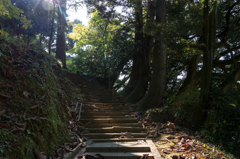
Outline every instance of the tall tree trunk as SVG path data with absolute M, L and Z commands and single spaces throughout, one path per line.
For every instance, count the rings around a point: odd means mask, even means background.
M 66 64 L 66 56 L 65 52 L 66 48 L 65 29 L 66 26 L 64 16 L 62 14 L 65 13 L 66 13 L 66 0 L 60 0 L 60 4 L 62 12 L 61 14 L 60 12 L 60 10 L 58 10 L 58 19 L 57 17 L 58 23 L 57 36 L 56 53 L 56 58 L 60 59 L 63 65 L 63 68 L 67 69 Z
M 139 67 L 140 69 L 142 58 L 141 60 L 143 50 L 142 52 L 143 38 L 143 27 L 142 8 L 142 0 L 135 0 L 135 24 L 135 51 L 133 55 L 133 61 L 132 70 L 130 75 L 130 79 L 127 85 L 124 89 L 121 94 L 126 97 L 127 96 L 129 96 L 133 90 L 134 90 L 138 83 L 139 79 Z
M 114 85 L 118 78 L 120 74 L 123 69 L 123 68 L 127 63 L 129 59 L 128 57 L 123 57 L 119 63 L 114 71 L 114 72 L 110 77 L 110 83 L 109 87 L 110 85 L 110 90 L 112 90 Z
M 166 11 L 165 0 L 156 0 L 156 25 L 161 24 L 162 29 L 158 32 L 155 38 L 155 42 L 153 56 L 153 72 L 149 90 L 148 92 L 143 99 L 136 104 L 140 110 L 145 110 L 149 108 L 158 107 L 162 107 L 163 105 L 163 98 L 165 86 L 166 68 L 166 39 L 163 32 L 165 26 L 166 28 Z
M 42 46 L 42 33 L 40 33 L 39 43 L 40 49 Z
M 199 59 L 199 55 L 194 55 L 191 59 L 188 66 L 187 71 L 187 76 L 184 81 L 177 94 L 177 96 L 183 93 L 185 93 L 192 89 L 195 85 L 195 81 L 194 80 L 197 73 L 197 68 Z
M 48 52 L 49 50 L 49 55 L 51 55 L 51 51 L 52 39 L 54 28 L 55 12 L 55 3 L 53 0 L 54 8 L 52 12 L 53 13 L 52 17 L 53 16 L 52 18 L 51 27 L 50 33 L 49 44 Z
M 203 48 L 203 65 L 201 73 L 201 80 L 200 87 L 201 89 L 200 94 L 199 103 L 196 109 L 195 110 L 194 123 L 197 125 L 204 123 L 207 118 L 207 114 L 208 112 L 206 110 L 210 109 L 210 105 L 208 103 L 208 99 L 210 94 L 211 88 L 212 69 L 213 65 L 213 54 L 215 49 L 216 21 L 217 2 L 215 0 L 212 10 L 211 14 L 209 16 L 209 0 L 205 0 L 204 5 L 204 29 L 203 38 L 205 46 Z
M 134 103 L 136 103 L 143 98 L 146 92 L 148 87 L 149 75 L 149 68 L 152 51 L 153 43 L 153 38 L 147 31 L 147 35 L 146 33 L 145 36 L 143 40 L 143 46 L 141 47 L 143 51 L 140 52 L 139 55 L 141 59 L 140 66 L 140 70 L 138 83 L 134 90 L 133 91 L 127 98 L 128 101 Z M 150 0 L 148 0 L 148 4 L 147 21 L 147 27 L 149 27 L 149 28 L 153 25 L 154 21 L 154 12 L 153 7 L 154 9 L 153 2 Z M 141 6 L 138 6 L 142 8 L 142 4 L 140 3 Z M 141 16 L 143 15 L 141 14 L 140 14 Z M 140 29 L 142 30 L 144 28 Z M 144 26 L 140 26 L 142 27 Z
M 238 68 L 224 81 L 223 82 L 220 86 L 220 88 L 222 92 L 227 91 L 236 83 L 240 80 L 240 68 Z

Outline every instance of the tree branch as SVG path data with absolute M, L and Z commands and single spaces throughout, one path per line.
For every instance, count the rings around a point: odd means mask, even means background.
M 232 48 L 222 52 L 223 53 L 218 54 L 220 55 L 218 59 L 217 57 L 213 62 L 214 63 L 218 63 L 220 58 L 223 56 L 226 56 L 227 54 L 233 52 L 231 51 L 235 51 L 239 49 L 240 49 L 240 46 L 238 46 L 233 48 Z

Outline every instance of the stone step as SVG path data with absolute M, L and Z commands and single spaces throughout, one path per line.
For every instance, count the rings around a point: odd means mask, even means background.
M 93 96 L 89 95 L 87 97 L 85 96 L 86 99 L 88 99 L 88 101 L 115 101 L 113 102 L 118 101 L 120 101 L 121 103 L 122 99 L 118 98 L 120 99 L 116 98 L 106 98 L 97 96 Z
M 122 103 L 111 103 L 97 102 L 86 102 L 84 101 L 83 103 L 88 105 L 101 106 L 123 106 L 126 104 Z
M 113 108 L 115 107 L 110 107 L 108 108 L 99 106 L 99 107 L 84 106 L 81 108 L 84 110 L 109 110 L 107 111 L 116 110 L 121 111 L 121 110 L 125 111 L 129 111 L 129 114 L 130 112 L 129 108 L 119 107 Z
M 89 117 L 88 118 L 90 117 L 95 118 L 112 118 L 113 116 L 97 115 L 84 115 L 84 114 L 80 117 L 85 118 Z M 120 116 L 114 116 L 114 118 L 118 118 L 129 119 L 136 118 L 134 116 L 128 115 L 124 115 Z
M 123 113 L 130 114 L 130 111 L 124 110 L 118 111 L 120 110 L 111 110 L 97 109 L 82 109 L 82 113 L 89 113 L 93 112 L 102 113 L 119 113 L 119 112 Z
M 85 128 L 81 130 L 86 130 L 90 132 L 91 133 L 114 133 L 129 132 L 133 133 L 140 132 L 147 132 L 147 129 L 143 128 L 130 127 L 114 126 L 113 127 L 109 127 L 95 128 Z
M 154 159 L 153 155 L 151 154 L 153 153 L 147 152 L 149 153 L 145 152 L 142 153 L 138 152 L 118 152 L 114 153 L 116 152 L 111 153 L 103 152 L 91 152 L 93 153 L 88 153 L 86 154 L 92 155 L 99 154 L 103 156 L 104 158 L 105 159 L 139 159 L 145 154 L 149 154 L 149 157 L 153 157 L 151 158 Z
M 122 100 L 120 98 L 118 99 L 117 98 L 104 98 L 105 97 L 93 96 L 93 99 L 89 99 L 94 101 L 96 99 L 96 100 L 100 100 L 100 101 L 110 101 L 110 102 L 112 101 L 115 102 L 115 101 L 122 102 Z M 94 99 L 94 100 L 93 99 Z M 107 103 L 107 102 L 106 103 Z
M 111 96 L 102 94 L 94 94 L 86 93 L 86 96 L 87 94 L 90 98 L 91 96 L 96 98 L 97 99 L 113 100 L 123 100 L 124 102 L 124 99 L 120 97 Z
M 83 123 L 89 123 L 87 122 L 96 123 L 130 123 L 137 122 L 137 118 L 131 118 L 127 119 L 121 118 L 104 118 L 106 119 L 102 118 L 90 118 L 92 119 L 88 118 L 88 119 L 83 118 L 79 120 Z
M 134 122 L 136 123 L 102 123 L 92 124 L 92 123 L 84 125 L 85 128 L 99 128 L 103 127 L 118 126 L 129 126 L 134 127 L 138 128 L 136 127 L 142 128 L 142 124 L 140 123 L 138 123 Z
M 122 97 L 112 94 L 108 91 L 103 89 L 95 82 L 89 79 L 84 76 L 76 75 L 68 73 L 73 76 L 73 83 L 75 83 L 77 87 L 80 87 L 81 92 L 84 96 L 80 121 L 83 123 L 83 127 L 79 129 L 82 132 L 81 135 L 89 139 L 86 142 L 87 146 L 81 149 L 81 145 L 76 148 L 73 152 L 67 155 L 65 159 L 77 159 L 77 155 L 88 154 L 93 156 L 97 154 L 101 154 L 106 159 L 140 159 L 144 154 L 148 154 L 151 159 L 159 159 L 161 158 L 156 147 L 154 145 L 151 139 L 146 139 L 147 133 L 147 129 L 143 128 L 141 123 L 138 123 L 136 117 L 131 115 L 133 114 L 129 106 L 127 106 L 127 101 L 122 98 Z
M 82 103 L 85 105 L 82 107 L 91 108 L 96 108 L 111 109 L 125 109 L 129 110 L 129 107 L 120 105 L 90 105 Z
M 146 139 L 144 138 L 107 138 L 103 139 L 92 139 L 93 142 L 125 142 L 130 141 L 128 142 L 135 141 L 141 141 Z
M 96 111 L 84 111 L 86 112 L 82 112 L 82 117 L 87 116 L 95 116 L 93 115 L 100 116 L 122 116 L 130 114 L 128 113 L 130 112 L 121 112 L 117 111 L 119 112 L 115 111 L 116 112 L 102 111 L 101 112 L 99 111 L 94 112 Z
M 97 102 L 90 100 L 86 100 L 82 103 L 86 103 L 90 104 L 88 103 L 92 104 L 96 104 L 94 105 L 98 104 L 102 104 L 103 106 L 103 104 L 114 105 L 123 105 L 126 103 L 123 101 L 111 101 Z
M 103 142 L 97 143 L 99 142 L 95 142 L 90 145 L 86 147 L 86 152 L 150 152 L 150 147 L 144 142 Z
M 131 137 L 138 138 L 142 138 L 146 137 L 147 134 L 145 133 L 85 133 L 87 134 L 83 134 L 81 135 L 87 137 L 91 139 L 107 138 L 118 138 L 118 137 L 122 138 L 120 137 L 124 138 L 124 136 L 128 136 L 130 137 L 127 138 L 132 138 L 129 136 L 133 136 Z

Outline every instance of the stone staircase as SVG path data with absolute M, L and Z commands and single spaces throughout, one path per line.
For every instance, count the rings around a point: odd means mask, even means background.
M 106 159 L 140 159 L 144 154 L 148 154 L 148 159 L 159 159 L 161 158 L 158 152 L 151 139 L 146 139 L 147 133 L 147 129 L 143 128 L 141 123 L 138 123 L 137 118 L 131 115 L 130 107 L 124 105 L 126 102 L 121 98 L 107 91 L 102 89 L 98 84 L 92 81 L 87 78 L 75 74 L 67 73 L 67 75 L 74 84 L 79 87 L 84 95 L 84 99 L 82 109 L 80 122 L 84 124 L 84 128 L 82 128 L 81 132 L 84 131 L 83 136 L 88 138 L 87 145 L 85 148 L 78 148 L 72 153 L 65 158 L 68 159 L 77 159 L 78 155 L 86 154 L 93 155 L 98 154 L 102 155 Z

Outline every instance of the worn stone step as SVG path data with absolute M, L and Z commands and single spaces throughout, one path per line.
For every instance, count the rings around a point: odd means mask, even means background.
M 109 101 L 99 102 L 95 102 L 91 100 L 85 100 L 84 103 L 86 103 L 91 104 L 89 103 L 97 105 L 95 104 L 102 104 L 115 105 L 123 105 L 126 103 L 123 101 Z
M 152 158 L 159 159 L 161 158 L 156 148 L 151 140 L 146 139 L 147 133 L 147 129 L 143 128 L 141 123 L 138 123 L 136 118 L 132 114 L 131 110 L 129 106 L 127 106 L 127 101 L 121 97 L 113 94 L 106 90 L 102 89 L 98 83 L 85 77 L 86 76 L 75 75 L 70 73 L 74 78 L 73 82 L 76 86 L 80 87 L 81 91 L 84 96 L 80 121 L 83 123 L 83 127 L 78 130 L 81 130 L 81 135 L 88 138 L 86 147 L 82 148 L 79 146 L 74 152 L 70 153 L 66 159 L 77 159 L 77 156 L 83 154 L 91 154 L 89 155 L 101 154 L 106 159 L 140 159 L 144 154 L 148 154 Z M 85 133 L 83 132 L 85 129 Z
M 153 153 L 148 152 L 150 153 L 145 152 L 141 153 L 141 152 L 116 152 L 117 153 L 113 152 L 111 153 L 103 152 L 94 152 L 90 153 L 86 153 L 90 155 L 101 154 L 104 158 L 105 159 L 139 159 L 145 154 L 149 154 L 149 158 L 150 157 L 154 158 L 152 154 Z
M 84 125 L 85 128 L 98 128 L 103 127 L 118 126 L 125 126 L 138 127 L 142 128 L 142 124 L 140 123 L 94 123 L 96 124 L 91 123 L 89 124 Z
M 95 100 L 100 101 L 115 101 L 113 102 L 117 101 L 120 101 L 121 103 L 122 99 L 120 98 L 106 98 L 98 96 L 99 95 L 94 96 L 88 95 L 87 97 L 85 96 L 86 99 L 88 99 L 88 101 L 97 101 Z
M 119 112 L 123 113 L 130 114 L 130 111 L 124 110 L 118 111 L 120 110 L 113 110 L 115 109 L 111 110 L 97 109 L 82 109 L 82 113 L 89 113 L 93 112 L 104 113 L 119 113 Z
M 122 109 L 129 110 L 129 107 L 125 106 L 118 106 L 104 105 L 85 105 L 81 108 L 92 109 L 105 109 L 110 110 L 114 109 L 115 110 Z
M 81 92 L 84 92 L 86 94 L 84 95 L 89 95 L 99 97 L 104 97 L 108 96 L 113 97 L 115 96 L 110 96 L 112 95 L 107 92 L 104 92 L 100 91 L 102 92 L 97 92 L 93 93 L 90 91 L 86 89 L 87 90 L 81 89 L 80 88 Z
M 87 134 L 82 134 L 82 135 L 91 139 L 107 138 L 114 138 L 123 137 L 124 139 L 124 136 L 131 136 L 135 138 L 141 138 L 146 137 L 146 133 L 85 133 Z
M 83 109 L 104 109 L 109 111 L 116 110 L 122 110 L 129 111 L 130 113 L 130 108 L 125 106 L 112 106 L 108 105 L 110 106 L 106 105 L 86 105 L 84 104 L 82 108 Z
M 90 145 L 86 147 L 86 152 L 150 152 L 150 148 L 146 143 L 138 142 L 106 142 L 102 143 L 104 142 L 97 143 L 99 142 L 95 142 Z
M 100 116 L 109 116 L 107 115 L 112 116 L 117 116 L 124 115 L 122 116 L 126 115 L 129 115 L 129 112 L 121 112 L 117 111 L 119 112 L 115 112 L 101 111 L 102 112 L 96 111 L 97 112 L 93 111 L 84 111 L 86 112 L 82 112 L 82 117 L 87 116 L 95 116 L 93 115 Z
M 113 116 L 98 115 L 86 115 L 88 116 L 85 115 L 80 116 L 83 118 L 88 118 L 86 117 L 91 118 L 89 117 L 94 118 L 109 118 L 113 117 Z M 131 119 L 133 118 L 136 119 L 134 116 L 128 115 L 123 115 L 121 116 L 114 116 L 114 119 L 115 118 Z
M 87 122 L 96 123 L 130 123 L 137 122 L 137 118 L 126 118 L 128 119 L 120 118 L 104 118 L 106 119 L 102 118 L 89 118 L 87 119 L 83 118 L 79 120 L 83 123 L 89 123 Z
M 100 108 L 104 108 L 109 109 L 107 108 L 111 109 L 116 108 L 116 109 L 121 108 L 123 109 L 124 107 L 126 109 L 130 107 L 128 106 L 121 105 L 117 105 L 103 104 L 88 104 L 84 103 L 84 107 L 92 107 L 96 108 L 94 107 Z
M 87 108 L 87 106 L 83 106 L 82 109 L 85 110 L 97 110 L 95 111 L 100 110 L 106 110 L 111 111 L 112 110 L 117 111 L 115 110 L 119 111 L 123 111 L 121 110 L 125 111 L 129 111 L 130 112 L 129 108 L 119 107 L 113 108 L 115 107 L 109 107 L 109 108 L 98 106 L 100 107 L 92 107 L 88 106 Z
M 91 133 L 114 133 L 129 132 L 133 133 L 140 132 L 147 132 L 147 129 L 143 128 L 129 127 L 115 126 L 113 126 L 111 127 L 94 128 L 85 128 L 81 130 L 86 130 L 90 132 Z
M 91 104 L 95 104 L 95 105 L 99 104 L 112 105 L 124 105 L 127 104 L 122 102 L 116 103 L 112 103 L 100 102 L 88 101 L 90 102 L 84 101 L 84 103 Z
M 105 138 L 103 139 L 92 139 L 93 142 L 125 142 L 130 141 L 128 142 L 135 141 L 142 141 L 143 140 L 144 142 L 145 138 Z
M 101 92 L 104 91 L 102 88 L 95 85 L 97 87 L 92 86 L 92 87 L 88 85 L 90 84 L 86 83 L 82 85 L 81 84 L 80 89 L 89 90 L 94 90 L 94 92 L 96 92 L 100 90 Z M 85 87 L 85 85 L 86 85 L 86 86 Z
M 126 106 L 122 104 L 115 104 L 101 103 L 97 103 L 97 101 L 95 105 L 95 103 L 90 104 L 88 103 L 84 103 L 83 101 L 83 105 L 85 106 L 92 107 L 104 107 L 108 108 L 106 107 L 112 108 L 112 107 L 116 108 L 118 107 L 127 108 L 131 108 L 128 106 Z

